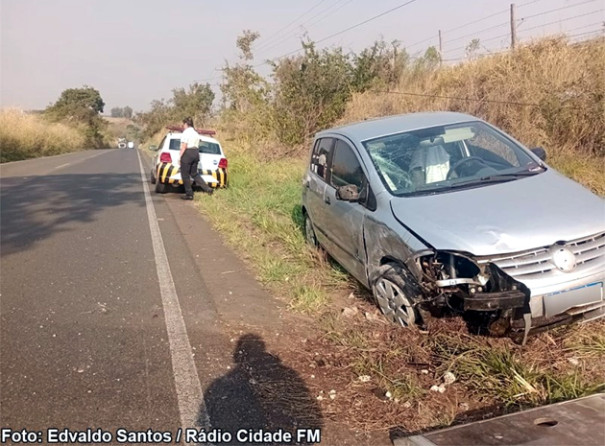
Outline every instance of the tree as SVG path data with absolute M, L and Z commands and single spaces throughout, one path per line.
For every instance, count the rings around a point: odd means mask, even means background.
M 105 104 L 98 90 L 88 86 L 81 88 L 75 88 L 64 90 L 55 104 L 51 105 L 45 110 L 44 115 L 48 118 L 54 121 L 64 121 L 82 127 L 88 143 L 98 147 L 103 146 L 103 138 L 101 131 L 106 125 L 105 121 L 98 115 L 103 112 Z
M 91 87 L 85 86 L 82 88 L 75 88 L 64 90 L 56 103 L 48 108 L 46 112 L 58 119 L 79 120 L 87 120 L 92 116 L 96 116 L 103 111 L 105 104 L 100 95 L 99 91 Z
M 174 89 L 172 103 L 177 114 L 181 116 L 180 120 L 188 116 L 194 118 L 194 123 L 204 121 L 210 111 L 215 95 L 209 84 L 202 85 L 197 83 L 193 83 L 189 87 L 187 91 L 183 88 Z
M 480 40 L 477 38 L 471 40 L 465 49 L 466 57 L 469 59 L 473 59 L 477 53 L 480 47 Z
M 126 118 L 131 119 L 133 115 L 133 110 L 131 107 L 127 106 L 122 109 L 122 116 Z
M 304 55 L 285 59 L 273 64 L 273 76 L 275 80 L 275 97 L 273 103 L 278 136 L 282 142 L 289 144 L 299 144 L 318 130 L 329 126 L 342 116 L 352 92 L 352 66 L 347 56 L 343 54 L 341 48 L 319 52 L 315 49 L 314 42 L 303 43 Z
M 115 107 L 111 109 L 111 117 L 118 118 L 123 117 L 124 113 L 123 109 L 119 107 Z
M 240 52 L 238 64 L 231 66 L 227 63 L 223 69 L 223 81 L 220 86 L 222 94 L 222 114 L 223 119 L 232 123 L 231 130 L 237 133 L 241 128 L 241 134 L 256 140 L 266 138 L 274 129 L 272 118 L 273 114 L 269 103 L 271 95 L 271 89 L 267 80 L 257 73 L 251 64 L 253 57 L 251 49 L 253 42 L 260 37 L 259 33 L 248 30 L 244 30 L 242 35 L 237 38 L 236 45 Z
M 398 41 L 391 42 L 391 48 L 388 47 L 386 42 L 382 40 L 374 43 L 372 47 L 364 49 L 360 54 L 353 56 L 353 75 L 352 84 L 355 91 L 360 92 L 365 91 L 373 86 L 382 87 L 390 87 L 396 85 L 400 79 L 408 62 L 409 57 L 406 51 L 399 48 L 400 44 Z
M 239 63 L 233 66 L 226 65 L 223 69 L 224 80 L 220 87 L 223 95 L 223 104 L 225 108 L 235 110 L 240 113 L 245 113 L 251 109 L 257 107 L 262 104 L 266 105 L 268 100 L 269 92 L 269 86 L 266 80 L 255 71 L 249 62 L 253 59 L 251 48 L 254 41 L 260 37 L 259 33 L 248 30 L 244 30 L 242 35 L 237 38 L 236 45 L 241 51 Z

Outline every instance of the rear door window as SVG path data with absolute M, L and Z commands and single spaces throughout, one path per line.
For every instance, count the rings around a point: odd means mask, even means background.
M 328 183 L 329 180 L 329 173 L 328 165 L 334 144 L 334 138 L 322 138 L 317 140 L 312 155 L 310 169 Z

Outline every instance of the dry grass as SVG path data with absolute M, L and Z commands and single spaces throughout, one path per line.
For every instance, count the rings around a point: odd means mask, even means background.
M 320 321 L 325 335 L 304 342 L 300 348 L 290 350 L 288 362 L 300 365 L 299 372 L 306 378 L 312 393 L 320 398 L 324 416 L 352 427 L 371 431 L 398 428 L 406 432 L 416 432 L 583 396 L 605 390 L 605 321 L 570 327 L 532 337 L 527 346 L 521 347 L 504 338 L 496 339 L 469 334 L 464 323 L 458 318 L 433 320 L 426 332 L 406 330 L 363 316 L 376 310 L 365 304 L 356 304 L 359 310 L 356 316 L 346 318 L 333 312 L 326 313 Z M 444 386 L 444 376 L 451 372 L 456 381 Z M 430 389 L 443 384 L 443 393 Z M 324 398 L 333 389 L 336 399 Z
M 405 77 L 397 89 L 401 94 L 381 92 L 367 92 L 353 97 L 341 122 L 345 123 L 375 117 L 409 112 L 445 110 L 464 112 L 481 118 L 503 129 L 529 147 L 541 146 L 547 149 L 549 161 L 553 166 L 601 195 L 605 195 L 605 178 L 602 174 L 605 163 L 605 39 L 600 38 L 581 45 L 569 45 L 562 39 L 546 39 L 521 48 L 514 52 L 497 55 L 424 74 Z
M 45 121 L 39 116 L 27 114 L 20 110 L 14 109 L 0 111 L 0 162 L 6 162 L 76 151 L 84 149 L 85 139 L 83 134 L 74 128 L 61 124 L 52 124 Z

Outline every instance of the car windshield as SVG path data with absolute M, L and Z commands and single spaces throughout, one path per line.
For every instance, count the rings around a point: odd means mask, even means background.
M 514 180 L 522 177 L 539 173 L 544 170 L 523 149 L 504 134 L 481 122 L 469 123 L 441 126 L 401 133 L 364 141 L 363 145 L 368 152 L 384 184 L 391 193 L 398 196 L 428 194 L 451 191 L 463 188 L 479 187 L 494 183 Z

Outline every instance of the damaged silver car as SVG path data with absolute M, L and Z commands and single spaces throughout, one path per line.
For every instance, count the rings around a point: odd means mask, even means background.
M 341 265 L 372 292 L 383 314 L 389 319 L 404 326 L 421 325 L 428 316 L 444 309 L 480 316 L 492 334 L 516 333 L 525 340 L 532 329 L 566 323 L 578 318 L 589 320 L 605 316 L 603 285 L 605 278 L 605 201 L 545 164 L 545 151 L 540 148 L 529 150 L 513 138 L 480 119 L 460 113 L 436 112 L 395 116 L 362 122 L 323 131 L 316 135 L 308 169 L 303 180 L 303 210 L 307 242 L 322 247 Z

